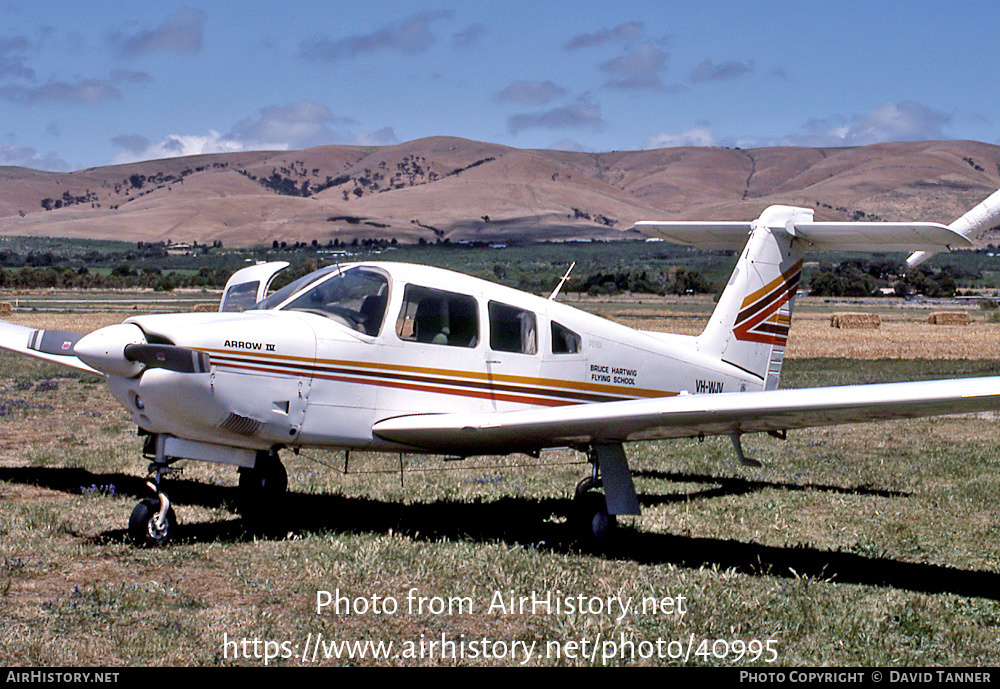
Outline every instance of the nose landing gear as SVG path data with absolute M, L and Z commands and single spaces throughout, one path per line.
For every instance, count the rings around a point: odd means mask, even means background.
M 175 471 L 165 464 L 154 462 L 149 467 L 151 477 L 146 485 L 157 494 L 155 498 L 147 498 L 138 503 L 133 510 L 129 519 L 128 530 L 129 537 L 134 544 L 142 546 L 156 546 L 165 544 L 175 533 L 177 525 L 176 516 L 168 498 L 162 488 L 162 480 L 165 475 Z

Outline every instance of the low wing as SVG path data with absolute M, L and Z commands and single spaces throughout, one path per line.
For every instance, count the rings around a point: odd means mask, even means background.
M 0 348 L 9 350 L 63 365 L 78 370 L 99 375 L 104 375 L 81 361 L 74 353 L 74 345 L 84 334 L 69 331 L 36 329 L 0 321 Z
M 433 451 L 460 454 L 497 454 L 579 444 L 671 438 L 782 430 L 849 423 L 996 410 L 1000 408 L 1000 377 L 716 394 L 682 395 L 676 397 L 587 404 L 514 412 L 407 415 L 376 422 L 372 432 L 385 439 Z

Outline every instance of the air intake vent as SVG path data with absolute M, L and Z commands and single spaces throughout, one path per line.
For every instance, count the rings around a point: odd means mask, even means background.
M 234 413 L 231 413 L 220 427 L 225 430 L 245 436 L 255 436 L 263 422 Z

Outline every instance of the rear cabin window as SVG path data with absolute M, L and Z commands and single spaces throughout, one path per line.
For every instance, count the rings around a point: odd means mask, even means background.
M 581 339 L 579 335 L 558 323 L 552 320 L 551 325 L 552 353 L 556 354 L 574 354 L 581 352 Z
M 520 308 L 496 302 L 490 301 L 488 306 L 490 322 L 490 347 L 495 351 L 510 352 L 526 354 L 535 354 L 537 350 L 536 317 L 534 313 Z
M 396 331 L 401 340 L 470 348 L 477 346 L 479 332 L 477 303 L 471 296 L 415 285 L 407 285 L 404 291 L 403 305 L 397 320 Z

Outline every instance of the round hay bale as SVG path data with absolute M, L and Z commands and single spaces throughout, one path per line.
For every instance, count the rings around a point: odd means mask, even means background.
M 197 304 L 193 307 L 192 312 L 214 312 L 218 310 L 218 306 L 214 304 Z
M 0 315 L 11 314 L 14 312 L 13 306 L 10 302 L 4 301 L 0 303 Z

